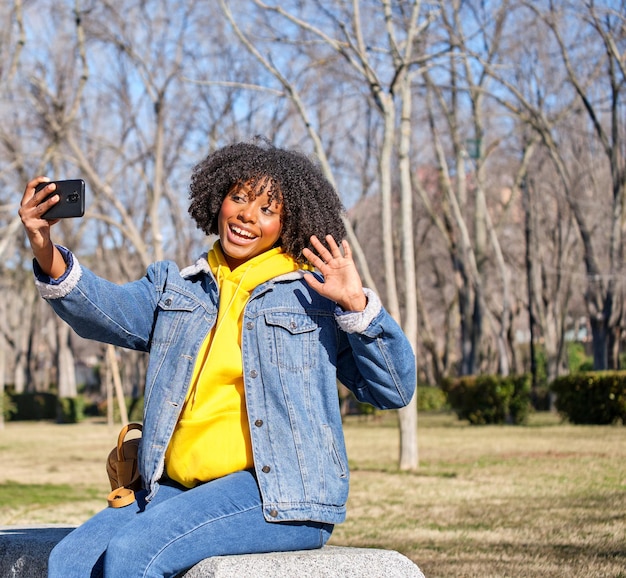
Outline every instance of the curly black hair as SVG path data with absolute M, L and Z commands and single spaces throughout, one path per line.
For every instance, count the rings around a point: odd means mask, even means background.
M 310 245 L 310 237 L 315 234 L 322 242 L 329 233 L 339 242 L 345 235 L 345 227 L 342 219 L 343 207 L 335 190 L 323 174 L 319 166 L 302 153 L 278 148 L 265 141 L 260 144 L 241 142 L 226 146 L 211 153 L 193 169 L 190 186 L 190 202 L 189 212 L 199 228 L 209 235 L 218 233 L 218 215 L 224 198 L 234 186 L 252 183 L 266 183 L 269 187 L 270 198 L 282 203 L 282 230 L 278 245 L 297 260 L 303 262 L 302 250 Z

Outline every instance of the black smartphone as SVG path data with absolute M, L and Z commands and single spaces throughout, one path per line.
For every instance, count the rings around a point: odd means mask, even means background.
M 56 190 L 46 197 L 42 202 L 54 195 L 58 194 L 60 198 L 59 202 L 43 214 L 42 218 L 49 220 L 64 218 L 83 217 L 85 208 L 85 182 L 81 179 L 74 179 L 72 180 L 63 180 L 53 181 L 56 185 Z M 47 182 L 38 184 L 35 191 L 39 191 L 51 183 Z

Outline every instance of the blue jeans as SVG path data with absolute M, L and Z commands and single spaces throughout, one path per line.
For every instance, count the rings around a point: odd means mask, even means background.
M 263 516 L 261 498 L 255 475 L 249 471 L 241 471 L 189 489 L 172 484 L 161 484 L 156 495 L 149 503 L 145 502 L 146 491 L 138 491 L 136 502 L 123 508 L 107 508 L 73 531 L 54 548 L 49 557 L 49 578 L 83 578 L 104 576 L 110 578 L 169 577 L 189 568 L 210 556 L 321 548 L 326 542 L 333 531 L 333 525 L 315 522 L 267 522 Z

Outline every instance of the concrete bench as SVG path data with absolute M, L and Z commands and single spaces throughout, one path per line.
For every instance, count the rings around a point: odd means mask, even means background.
M 205 559 L 182 575 L 186 578 L 273 578 L 304 576 L 308 578 L 329 578 L 333 577 L 364 578 L 378 577 L 393 578 L 424 578 L 423 573 L 413 562 L 398 552 L 378 549 L 326 546 L 319 550 L 214 557 Z M 70 527 L 52 526 L 0 527 L 0 577 L 29 578 L 41 578 L 46 576 L 48 555 L 53 546 L 74 528 Z

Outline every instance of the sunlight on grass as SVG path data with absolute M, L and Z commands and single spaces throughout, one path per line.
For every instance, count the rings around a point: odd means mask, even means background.
M 398 436 L 393 412 L 374 422 L 350 418 L 345 426 L 350 461 L 353 469 L 347 522 L 336 528 L 331 543 L 397 549 L 415 561 L 429 578 L 440 576 L 570 576 L 625 577 L 626 561 L 626 427 L 570 426 L 552 414 L 534 414 L 528 427 L 498 426 L 472 427 L 449 414 L 420 415 L 419 430 L 420 467 L 416 473 L 397 472 Z
M 77 487 L 66 484 L 52 485 L 54 484 L 21 484 L 14 481 L 0 482 L 0 509 L 18 503 L 28 503 L 40 505 L 46 505 L 61 504 L 70 501 L 86 499 L 92 499 L 98 497 L 98 490 L 93 488 Z
M 528 426 L 470 426 L 447 413 L 419 415 L 419 438 L 420 466 L 416 472 L 398 472 L 399 438 L 395 411 L 364 418 L 351 416 L 344 425 L 351 470 L 351 490 L 346 523 L 336 527 L 330 544 L 396 549 L 416 562 L 428 578 L 445 577 L 599 577 L 626 578 L 626 428 L 622 426 L 570 426 L 552 414 L 533 414 Z M 105 458 L 118 433 L 100 422 L 71 425 L 9 423 L 0 434 L 3 462 L 0 472 L 0 525 L 46 523 L 78 524 L 106 505 L 105 498 L 109 488 L 104 467 Z

